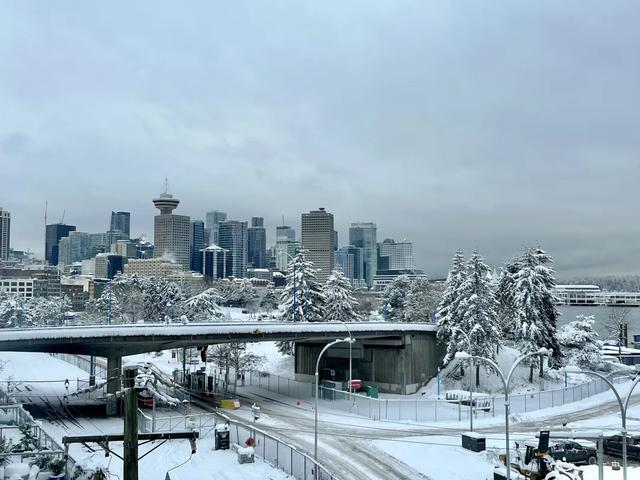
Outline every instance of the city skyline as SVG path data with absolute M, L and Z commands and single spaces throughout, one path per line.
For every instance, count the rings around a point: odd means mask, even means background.
M 555 268 L 564 275 L 640 272 L 640 225 L 634 222 L 635 184 L 640 175 L 635 127 L 638 123 L 640 68 L 634 46 L 640 43 L 640 31 L 634 23 L 640 12 L 638 2 L 596 3 L 489 3 L 463 0 L 459 2 L 396 2 L 374 5 L 359 2 L 236 6 L 232 9 L 201 1 L 189 9 L 167 3 L 130 9 L 125 17 L 114 5 L 65 4 L 46 10 L 17 1 L 0 5 L 0 30 L 6 33 L 0 82 L 0 161 L 4 169 L 0 205 L 12 213 L 12 245 L 40 251 L 45 200 L 49 200 L 50 222 L 58 221 L 66 208 L 67 220 L 87 232 L 102 227 L 111 211 L 131 211 L 134 232 L 152 238 L 151 210 L 146 199 L 159 192 L 165 175 L 184 204 L 183 214 L 202 219 L 206 211 L 219 208 L 240 221 L 263 215 L 270 237 L 283 214 L 286 222 L 299 229 L 299 214 L 322 205 L 332 212 L 343 240 L 352 221 L 372 221 L 378 225 L 378 237 L 413 240 L 417 262 L 427 272 L 445 273 L 455 249 L 480 250 L 491 264 L 499 265 L 528 245 L 542 245 L 556 259 Z

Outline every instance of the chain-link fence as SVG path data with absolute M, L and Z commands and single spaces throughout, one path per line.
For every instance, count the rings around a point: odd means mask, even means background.
M 199 432 L 200 438 L 213 433 L 216 423 L 228 423 L 231 442 L 241 446 L 253 443 L 255 455 L 259 458 L 299 480 L 338 480 L 338 477 L 305 453 L 275 437 L 257 428 L 232 419 L 220 413 L 211 413 L 164 417 L 154 417 L 138 410 L 138 423 L 140 432 L 165 432 L 179 430 L 195 430 Z
M 471 411 L 468 397 L 451 398 L 438 400 L 432 399 L 417 399 L 375 398 L 320 386 L 319 397 L 319 407 L 351 413 L 375 420 L 406 421 L 447 421 L 468 419 Z M 518 414 L 558 406 L 582 400 L 607 390 L 607 384 L 599 378 L 582 384 L 532 393 L 510 395 L 510 412 Z M 315 383 L 302 382 L 257 371 L 250 371 L 246 377 L 246 388 L 261 389 L 298 400 L 301 406 L 315 399 Z M 481 395 L 473 399 L 473 417 L 489 417 L 504 414 L 504 395 L 494 396 Z

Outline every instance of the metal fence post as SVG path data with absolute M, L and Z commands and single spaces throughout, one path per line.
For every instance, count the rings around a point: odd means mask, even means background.
M 538 404 L 538 409 L 541 409 L 541 393 L 543 392 L 539 391 L 538 394 L 539 399 Z
M 417 423 L 418 419 L 418 400 L 415 400 L 415 420 Z
M 276 438 L 276 467 L 279 468 L 279 442 Z
M 307 478 L 307 458 L 306 456 L 307 455 L 303 456 L 304 460 L 304 480 L 308 479 Z
M 495 396 L 493 396 L 491 397 L 492 403 L 492 416 L 495 417 Z
M 461 421 L 461 398 L 458 398 L 458 421 Z

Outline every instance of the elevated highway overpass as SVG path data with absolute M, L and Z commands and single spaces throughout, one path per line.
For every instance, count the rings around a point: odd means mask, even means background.
M 347 324 L 318 322 L 283 323 L 267 322 L 232 322 L 226 323 L 162 324 L 142 324 L 75 326 L 0 330 L 0 351 L 38 352 L 80 354 L 107 358 L 107 374 L 109 378 L 119 378 L 122 370 L 122 356 L 179 348 L 186 348 L 233 342 L 296 341 L 296 375 L 309 375 L 322 346 L 332 340 L 348 337 L 347 328 L 358 341 L 354 347 L 354 359 L 360 359 L 363 373 L 371 372 L 377 382 L 391 386 L 402 384 L 399 391 L 407 392 L 406 385 L 412 384 L 417 388 L 433 375 L 442 356 L 436 340 L 437 325 L 418 323 L 361 322 Z M 338 345 L 332 359 L 331 354 L 327 354 L 327 362 L 341 363 Z M 109 382 L 108 391 L 112 393 L 118 389 L 119 382 Z

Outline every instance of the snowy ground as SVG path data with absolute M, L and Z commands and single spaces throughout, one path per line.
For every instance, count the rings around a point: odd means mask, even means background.
M 565 378 L 563 374 L 555 370 L 551 370 L 545 367 L 545 375 L 543 379 L 538 378 L 538 370 L 534 372 L 534 383 L 529 383 L 529 367 L 521 364 L 516 370 L 511 382 L 510 388 L 511 394 L 519 394 L 550 390 L 564 387 Z M 455 379 L 450 373 L 459 365 L 459 361 L 454 360 L 441 371 L 439 391 L 441 399 L 445 396 L 446 392 L 452 390 L 458 391 L 462 390 L 469 391 L 470 379 L 475 384 L 475 369 L 464 368 L 465 372 L 464 378 Z M 503 387 L 500 379 L 497 375 L 489 373 L 485 367 L 480 368 L 480 386 L 476 391 L 485 393 L 498 394 L 503 393 Z M 417 397 L 436 398 L 438 393 L 438 380 L 435 378 L 413 395 L 380 394 L 384 398 L 410 398 Z M 521 353 L 515 349 L 508 347 L 503 347 L 497 357 L 497 362 L 503 372 L 508 372 L 511 366 Z M 584 375 L 577 375 L 573 374 L 567 377 L 567 385 L 570 386 L 584 383 L 592 379 Z
M 60 398 L 80 388 L 85 387 L 89 376 L 87 372 L 64 361 L 43 353 L 13 352 L 1 352 L 0 361 L 5 362 L 4 367 L 0 372 L 0 388 L 5 391 L 11 390 L 12 397 L 19 399 L 26 396 L 36 399 L 41 398 Z M 68 390 L 65 384 L 68 379 Z
M 286 474 L 259 460 L 252 464 L 238 464 L 235 454 L 230 451 L 214 451 L 212 433 L 205 436 L 197 442 L 197 452 L 192 457 L 189 441 L 176 441 L 168 442 L 143 459 L 139 464 L 141 480 L 154 480 L 164 477 L 165 472 L 177 466 L 171 473 L 171 478 L 175 480 L 208 479 L 234 480 L 238 479 L 257 480 L 271 479 L 280 480 L 289 478 Z M 75 378 L 87 378 L 87 373 L 71 364 L 42 353 L 3 353 L 0 358 L 7 362 L 0 378 L 5 382 L 9 377 L 14 382 L 20 382 L 21 388 L 32 395 L 62 396 L 67 392 L 63 382 L 68 378 L 73 386 Z M 65 426 L 46 420 L 42 420 L 43 429 L 59 442 L 66 435 L 84 435 L 123 432 L 123 422 L 121 418 L 78 418 L 80 426 L 67 422 Z M 70 447 L 70 454 L 82 465 L 90 467 L 105 466 L 109 465 L 110 472 L 122 478 L 122 463 L 116 456 L 105 457 L 101 449 L 92 454 L 86 447 L 77 444 Z M 158 444 L 151 443 L 139 449 L 141 455 Z M 122 454 L 122 444 L 111 445 L 118 453 Z
M 275 342 L 256 342 L 247 344 L 247 352 L 264 358 L 257 366 L 258 370 L 288 378 L 294 378 L 294 360 L 292 356 L 286 356 L 281 354 L 278 350 Z M 153 363 L 164 372 L 170 376 L 175 369 L 182 369 L 182 362 L 178 360 L 177 351 L 174 357 L 171 350 L 161 352 L 148 353 L 124 357 L 124 361 L 125 365 L 136 364 L 145 362 L 149 362 Z M 196 370 L 206 365 L 199 361 L 199 353 L 196 352 L 188 359 L 187 364 L 188 369 L 192 370 Z M 207 368 L 211 368 L 211 364 L 207 364 Z

